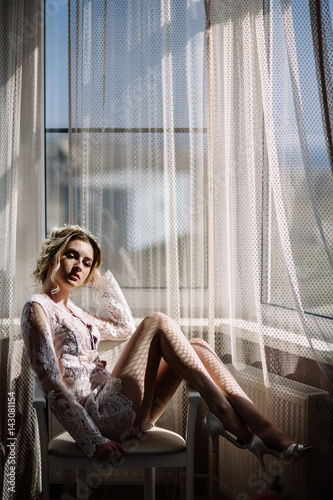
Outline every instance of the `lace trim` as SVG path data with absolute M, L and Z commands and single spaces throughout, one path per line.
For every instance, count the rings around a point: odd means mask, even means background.
M 94 300 L 107 311 L 109 319 L 126 330 L 127 334 L 130 335 L 135 331 L 135 325 L 134 320 L 125 298 L 118 284 L 111 271 L 107 271 L 98 283 L 93 283 L 94 295 Z M 114 337 L 114 332 L 112 332 L 112 333 Z
M 104 444 L 109 441 L 109 439 L 101 435 L 98 429 L 93 422 L 86 419 L 84 414 L 85 410 L 74 397 L 70 402 L 65 398 L 59 397 L 55 391 L 49 391 L 48 396 L 49 404 L 52 411 L 87 455 L 87 456 L 91 457 L 95 454 L 96 445 Z M 68 423 L 72 421 L 72 426 L 68 429 Z
M 85 401 L 84 405 L 92 419 L 104 436 L 116 441 L 123 441 L 129 437 L 131 433 L 136 414 L 132 408 L 133 403 L 121 392 L 122 388 L 122 383 L 119 378 L 113 377 L 107 380 L 103 385 L 98 387 Z

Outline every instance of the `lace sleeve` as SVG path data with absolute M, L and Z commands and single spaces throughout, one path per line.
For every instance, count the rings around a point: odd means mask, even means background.
M 52 331 L 50 322 L 42 306 L 36 302 L 28 302 L 23 309 L 21 322 L 22 334 L 25 344 L 30 362 L 40 386 L 47 397 L 52 411 L 61 423 L 83 450 L 87 456 L 92 457 L 95 451 L 95 446 L 109 441 L 109 439 L 103 437 L 91 418 L 86 411 L 69 390 L 64 385 L 57 358 L 52 337 Z
M 98 282 L 93 284 L 94 296 L 96 302 L 104 308 L 107 313 L 109 321 L 101 321 L 99 325 L 98 325 L 102 340 L 113 339 L 124 339 L 131 336 L 135 329 L 135 325 L 134 320 L 124 295 L 111 271 L 107 271 L 100 279 Z

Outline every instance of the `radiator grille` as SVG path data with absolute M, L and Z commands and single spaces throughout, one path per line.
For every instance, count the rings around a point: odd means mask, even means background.
M 271 375 L 270 379 L 272 383 L 269 392 L 264 386 L 261 370 L 250 367 L 241 372 L 237 372 L 229 364 L 228 367 L 242 387 L 256 405 L 270 417 L 297 442 L 314 444 L 315 448 L 314 452 L 305 460 L 290 465 L 284 464 L 274 457 L 265 455 L 266 473 L 262 472 L 259 462 L 252 454 L 245 450 L 238 449 L 224 439 L 219 440 L 219 459 L 218 467 L 219 475 L 218 480 L 220 492 L 228 498 L 239 500 L 250 500 L 255 499 L 261 494 L 275 488 L 278 483 L 283 490 L 283 498 L 290 500 L 312 500 L 316 498 L 328 498 L 329 480 L 328 474 L 327 459 L 331 452 L 329 449 L 331 413 L 330 403 L 326 392 L 282 377 Z

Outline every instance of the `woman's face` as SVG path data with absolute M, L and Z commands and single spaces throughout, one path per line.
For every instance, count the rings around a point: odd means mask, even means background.
M 94 256 L 93 249 L 90 243 L 79 239 L 76 239 L 69 242 L 62 253 L 60 259 L 60 266 L 55 276 L 55 279 L 60 288 L 65 287 L 78 288 L 83 285 L 91 272 Z

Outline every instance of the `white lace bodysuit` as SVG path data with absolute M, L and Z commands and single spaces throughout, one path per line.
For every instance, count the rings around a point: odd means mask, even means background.
M 121 393 L 121 381 L 110 374 L 105 366 L 106 362 L 101 360 L 97 351 L 99 341 L 105 339 L 128 339 L 135 329 L 133 318 L 118 284 L 109 270 L 103 277 L 95 294 L 96 301 L 107 311 L 108 320 L 97 318 L 86 313 L 71 301 L 68 302 L 69 313 L 60 307 L 47 294 L 36 294 L 29 299 L 23 308 L 21 322 L 22 334 L 33 370 L 42 389 L 48 398 L 51 410 L 66 429 L 89 457 L 93 456 L 96 444 L 103 444 L 110 440 L 121 441 L 130 436 L 135 416 L 131 401 Z

